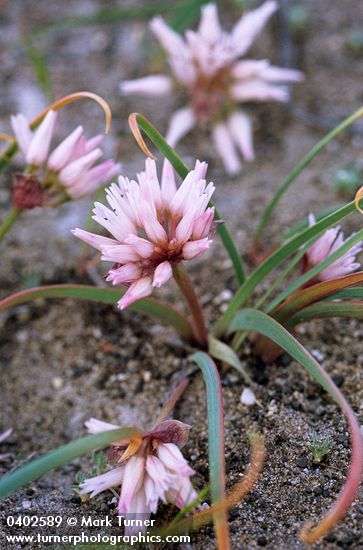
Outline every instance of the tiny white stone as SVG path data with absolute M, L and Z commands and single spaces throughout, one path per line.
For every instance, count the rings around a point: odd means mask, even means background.
M 241 394 L 240 398 L 240 402 L 245 405 L 250 406 L 254 405 L 256 403 L 256 399 L 255 395 L 251 389 L 249 388 L 245 388 Z
M 321 352 L 321 351 L 317 349 L 313 349 L 311 352 L 311 353 L 316 360 L 320 362 L 324 360 L 325 356 L 325 354 Z
M 23 500 L 22 503 L 22 508 L 25 509 L 30 509 L 31 507 L 31 502 L 28 500 Z

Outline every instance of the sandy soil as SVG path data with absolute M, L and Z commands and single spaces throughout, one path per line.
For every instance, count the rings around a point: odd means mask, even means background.
M 23 305 L 1 316 L 0 361 L 2 370 L 0 432 L 10 426 L 15 430 L 9 441 L 0 445 L 0 452 L 12 452 L 14 466 L 85 433 L 83 424 L 91 415 L 116 424 L 150 426 L 173 382 L 190 368 L 184 347 L 172 331 L 134 313 L 119 314 L 112 307 L 66 300 Z M 247 408 L 238 401 L 244 385 L 238 374 L 229 369 L 222 372 L 226 421 L 226 458 L 229 487 L 235 483 L 249 463 L 247 432 L 253 428 L 265 433 L 268 457 L 263 474 L 252 494 L 230 513 L 232 549 L 268 548 L 286 550 L 303 548 L 297 535 L 306 518 L 318 518 L 332 504 L 344 481 L 350 456 L 349 440 L 346 424 L 336 406 L 296 363 L 283 355 L 276 364 L 266 367 L 254 358 L 247 345 L 241 356 L 256 382 L 254 388 L 261 406 Z M 244 167 L 242 175 L 232 180 L 225 176 L 219 164 L 213 161 L 209 140 L 196 131 L 178 148 L 187 163 L 192 164 L 191 152 L 210 161 L 209 177 L 217 184 L 215 200 L 236 236 L 241 251 L 245 258 L 260 211 L 289 170 L 329 128 L 359 107 L 363 99 L 361 79 L 363 59 L 349 54 L 344 41 L 349 30 L 359 27 L 357 1 L 319 0 L 306 1 L 311 16 L 304 37 L 294 50 L 307 80 L 296 88 L 293 104 L 285 108 L 275 105 L 251 107 L 255 120 L 257 161 Z M 130 176 L 141 169 L 143 158 L 129 133 L 126 121 L 129 112 L 138 110 L 149 116 L 162 131 L 175 105 L 172 99 L 164 104 L 162 111 L 154 101 L 120 99 L 117 90 L 119 79 L 147 73 L 145 25 L 133 23 L 55 31 L 42 39 L 56 97 L 85 88 L 101 94 L 110 102 L 114 113 L 111 135 L 105 140 L 108 155 L 120 150 L 125 174 Z M 67 205 L 55 211 L 27 212 L 3 244 L 0 271 L 1 296 L 37 283 L 93 282 L 78 271 L 81 248 L 68 230 L 84 223 L 90 204 L 86 201 Z M 13 0 L 5 3 L 0 14 L 0 51 L 2 86 L 0 113 L 1 128 L 7 131 L 9 114 L 19 111 L 34 115 L 45 103 L 17 37 L 25 24 L 32 27 L 59 16 L 91 11 L 104 4 L 93 0 L 58 3 Z M 338 203 L 332 183 L 336 167 L 353 164 L 362 158 L 363 124 L 358 122 L 353 129 L 319 156 L 285 197 L 269 228 L 266 245 L 279 238 L 279 231 L 308 213 Z M 299 329 L 299 336 L 341 387 L 363 424 L 363 376 L 363 324 L 357 321 L 334 320 L 311 323 Z M 82 506 L 71 488 L 77 472 L 88 472 L 91 463 L 88 457 L 48 475 L 0 503 L 0 512 L 63 514 L 115 514 L 114 496 L 109 492 Z M 205 391 L 200 374 L 194 374 L 189 389 L 176 408 L 175 417 L 194 426 L 185 453 L 196 469 L 195 486 L 201 489 L 208 481 Z M 223 290 L 235 290 L 231 265 L 217 239 L 210 254 L 189 267 L 210 320 L 215 319 L 225 305 Z M 357 500 L 347 518 L 315 548 L 362 548 L 363 501 Z M 103 123 L 99 110 L 87 103 L 65 111 L 63 122 L 67 129 L 83 121 L 91 133 L 100 131 Z M 330 436 L 334 444 L 326 460 L 315 466 L 309 451 L 311 431 Z M 211 527 L 192 536 L 192 548 L 207 550 L 216 547 Z M 7 210 L 11 186 L 6 177 L 0 191 L 1 215 Z M 255 52 L 262 57 L 271 40 L 273 25 L 265 34 Z M 347 231 L 361 227 L 361 219 L 357 214 L 344 225 Z M 172 283 L 160 293 L 160 298 L 176 300 Z M 157 518 L 170 518 L 172 510 L 163 508 Z M 281 52 L 277 47 L 273 61 L 280 62 Z M 100 277 L 105 273 L 104 265 L 99 267 Z M 7 550 L 21 546 L 0 546 Z M 30 8 L 25 15 L 24 3 Z

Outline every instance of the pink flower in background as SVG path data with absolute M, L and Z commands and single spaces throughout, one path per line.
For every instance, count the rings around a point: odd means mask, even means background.
M 27 178 L 30 182 L 36 178 L 40 187 L 46 191 L 46 198 L 51 202 L 51 198 L 65 192 L 68 197 L 74 199 L 92 195 L 98 188 L 111 180 L 120 170 L 120 165 L 108 160 L 96 165 L 96 163 L 104 154 L 99 146 L 103 140 L 103 136 L 99 135 L 87 140 L 83 132 L 83 127 L 79 126 L 50 153 L 50 147 L 58 114 L 54 111 L 50 110 L 34 132 L 29 127 L 29 123 L 21 113 L 11 118 L 11 123 L 18 146 L 28 166 L 26 173 L 21 175 L 22 190 L 19 207 L 27 209 L 27 197 L 23 197 L 26 184 L 23 178 Z
M 214 144 L 228 173 L 233 174 L 241 169 L 240 154 L 248 161 L 254 158 L 252 127 L 250 118 L 239 109 L 238 103 L 256 101 L 271 101 L 286 102 L 289 97 L 289 91 L 285 84 L 302 80 L 304 75 L 300 71 L 273 66 L 266 60 L 241 60 L 278 6 L 275 1 L 269 0 L 255 10 L 247 13 L 240 18 L 228 34 L 220 26 L 216 4 L 209 4 L 203 7 L 198 31 L 187 30 L 184 38 L 170 28 L 161 17 L 154 18 L 151 23 L 151 29 L 166 51 L 172 72 L 177 82 L 187 89 L 190 104 L 172 114 L 166 139 L 173 146 L 196 125 L 211 127 Z M 165 75 L 152 75 L 147 77 L 129 81 L 123 81 L 120 86 L 123 93 L 156 96 L 163 96 L 171 94 L 173 89 L 173 80 Z
M 304 271 L 307 271 L 325 260 L 346 242 L 343 232 L 338 227 L 329 229 L 308 249 L 304 257 Z M 316 276 L 316 280 L 323 281 L 340 278 L 351 273 L 360 268 L 360 263 L 355 260 L 356 255 L 363 250 L 363 240 L 354 246 L 328 267 L 323 270 Z M 309 218 L 309 226 L 313 226 L 316 222 L 314 215 L 310 213 Z
M 194 170 L 190 171 L 178 189 L 175 182 L 174 172 L 169 162 L 165 159 L 160 186 L 154 160 L 146 159 L 145 170 L 137 175 L 137 182 L 120 176 L 118 184 L 113 184 L 106 191 L 109 208 L 100 203 L 95 203 L 93 219 L 105 228 L 114 238 L 103 237 L 77 228 L 72 232 L 78 237 L 101 252 L 101 259 L 115 264 L 106 277 L 115 285 L 126 284 L 130 287 L 118 303 L 119 308 L 123 309 L 139 299 L 150 295 L 155 287 L 160 287 L 172 277 L 173 264 L 185 260 L 190 260 L 207 250 L 212 242 L 211 238 L 214 228 L 214 208 L 207 207 L 214 190 L 213 183 L 206 184 L 205 176 L 207 168 L 207 163 L 197 161 Z
M 126 449 L 115 442 L 109 453 L 109 462 L 119 463 L 117 467 L 101 475 L 83 481 L 80 485 L 80 495 L 88 494 L 92 497 L 108 489 L 122 486 L 118 505 L 118 513 L 128 519 L 148 520 L 152 512 L 156 513 L 159 501 L 166 503 L 172 503 L 181 509 L 197 500 L 197 494 L 192 485 L 190 479 L 194 472 L 182 455 L 180 448 L 187 442 L 190 426 L 175 420 L 167 420 L 158 424 L 155 428 L 144 434 L 139 448 L 130 456 L 125 459 L 121 458 Z M 89 433 L 93 434 L 118 428 L 119 426 L 107 423 L 95 419 L 91 419 L 86 423 Z M 125 534 L 130 535 L 145 531 L 147 527 L 145 523 L 141 526 L 125 526 Z

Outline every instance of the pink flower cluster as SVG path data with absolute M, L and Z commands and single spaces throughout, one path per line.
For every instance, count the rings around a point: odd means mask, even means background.
M 207 250 L 212 242 L 210 238 L 214 227 L 214 207 L 207 207 L 214 190 L 213 183 L 206 184 L 205 176 L 207 168 L 207 163 L 197 161 L 194 170 L 190 171 L 178 189 L 175 180 L 174 172 L 169 162 L 165 159 L 160 186 L 157 174 L 156 165 L 153 160 L 147 159 L 145 165 L 145 171 L 137 174 L 137 181 L 122 177 L 106 191 L 109 208 L 100 203 L 95 203 L 93 219 L 105 228 L 114 238 L 103 237 L 77 228 L 72 232 L 78 237 L 101 252 L 101 259 L 115 263 L 106 278 L 115 285 L 124 284 L 130 287 L 118 303 L 119 307 L 123 309 L 132 303 L 151 294 L 154 287 L 160 287 L 172 277 L 174 264 L 183 260 L 190 260 Z
M 29 128 L 29 124 L 25 117 L 21 114 L 12 117 L 11 122 L 16 140 L 28 166 L 25 176 L 33 181 L 35 176 L 39 184 L 47 193 L 48 199 L 54 196 L 58 197 L 60 193 L 64 192 L 73 199 L 79 198 L 91 195 L 102 185 L 110 181 L 120 170 L 120 165 L 116 164 L 110 159 L 96 165 L 97 161 L 102 157 L 103 153 L 99 146 L 103 140 L 103 136 L 99 135 L 87 140 L 83 131 L 83 127 L 79 126 L 50 153 L 49 151 L 57 117 L 57 113 L 51 109 L 34 132 Z
M 121 486 L 120 496 L 118 506 L 118 513 L 129 520 L 142 520 L 142 526 L 137 526 L 135 522 L 125 522 L 125 534 L 130 535 L 145 531 L 147 527 L 146 521 L 152 513 L 156 513 L 159 501 L 166 503 L 171 503 L 181 509 L 195 501 L 198 495 L 192 486 L 190 479 L 194 472 L 182 455 L 180 449 L 186 442 L 190 426 L 174 420 L 166 420 L 158 425 L 152 430 L 144 434 L 140 448 L 120 465 L 104 474 L 83 481 L 80 486 L 80 495 L 89 494 L 93 497 L 108 489 Z M 119 426 L 100 421 L 93 418 L 86 423 L 89 433 L 94 434 L 119 428 Z M 110 455 L 113 461 L 119 456 L 117 463 L 122 462 L 122 455 L 125 449 L 115 443 Z
M 343 245 L 345 241 L 343 232 L 340 231 L 340 227 L 336 227 L 327 230 L 307 251 L 304 258 L 304 271 L 307 271 L 325 260 L 339 248 Z M 356 255 L 363 250 L 363 242 L 361 241 L 355 245 L 338 259 L 329 266 L 323 270 L 317 275 L 316 280 L 323 281 L 335 279 L 342 277 L 351 273 L 360 268 L 360 263 L 355 260 Z M 314 215 L 310 213 L 309 218 L 309 226 L 313 226 L 316 222 Z
M 271 101 L 286 102 L 289 97 L 289 90 L 284 84 L 301 81 L 304 77 L 300 71 L 273 66 L 266 60 L 241 60 L 278 6 L 274 0 L 269 0 L 255 10 L 245 14 L 235 24 L 230 33 L 225 32 L 220 26 L 216 4 L 209 4 L 202 9 L 201 21 L 197 32 L 187 30 L 184 38 L 169 27 L 160 16 L 151 21 L 151 29 L 167 53 L 170 66 L 176 81 L 187 89 L 190 105 L 175 112 L 171 119 L 166 139 L 173 146 L 196 125 L 211 126 L 214 143 L 228 173 L 235 174 L 242 168 L 238 152 L 247 160 L 253 160 L 254 156 L 251 119 L 239 109 L 238 104 L 242 102 L 261 101 Z M 159 74 L 120 83 L 121 91 L 126 94 L 142 94 L 152 96 L 164 96 L 172 93 L 173 81 L 168 76 Z

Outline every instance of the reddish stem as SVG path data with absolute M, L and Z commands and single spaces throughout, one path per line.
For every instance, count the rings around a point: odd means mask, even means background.
M 173 270 L 174 278 L 188 305 L 192 318 L 192 322 L 195 339 L 203 349 L 207 349 L 208 336 L 203 313 L 198 297 L 194 289 L 193 284 L 189 276 L 182 266 L 180 265 L 174 265 Z

